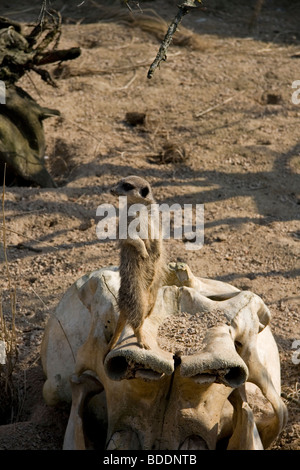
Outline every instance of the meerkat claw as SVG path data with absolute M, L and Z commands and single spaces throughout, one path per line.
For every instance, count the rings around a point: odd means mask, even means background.
M 149 350 L 150 348 L 148 344 L 144 342 L 140 342 L 138 343 L 141 348 L 144 349 Z

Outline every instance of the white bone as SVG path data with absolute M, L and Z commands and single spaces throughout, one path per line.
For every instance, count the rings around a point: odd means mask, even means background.
M 43 390 L 45 401 L 50 404 L 65 402 L 73 403 L 65 439 L 66 448 L 85 448 L 85 439 L 82 421 L 82 409 L 85 405 L 91 383 L 75 384 L 77 380 L 85 382 L 87 374 L 91 374 L 104 386 L 107 411 L 107 433 L 106 444 L 108 449 L 175 449 L 216 448 L 219 439 L 228 440 L 228 448 L 267 448 L 282 430 L 286 422 L 286 409 L 280 397 L 280 367 L 278 350 L 269 326 L 270 312 L 260 297 L 251 292 L 241 291 L 226 283 L 195 277 L 188 267 L 182 264 L 171 266 L 168 282 L 159 291 L 152 314 L 144 321 L 144 330 L 150 345 L 149 351 L 140 348 L 131 328 L 126 326 L 115 348 L 104 358 L 108 343 L 114 331 L 118 319 L 117 298 L 120 281 L 117 267 L 105 268 L 82 277 L 67 291 L 47 325 L 42 345 L 41 358 L 47 379 Z M 169 318 L 176 319 L 183 311 L 195 316 L 199 312 L 207 321 L 217 315 L 218 323 L 210 327 L 204 326 L 204 340 L 195 354 L 173 358 L 173 350 L 162 350 L 158 338 L 159 330 Z M 255 407 L 259 406 L 264 419 L 257 419 L 251 405 L 255 400 Z M 245 383 L 247 395 L 240 395 Z M 80 379 L 73 379 L 72 390 L 70 380 L 73 374 Z M 241 436 L 241 442 L 237 444 L 237 436 Z M 101 420 L 101 409 L 98 414 Z
M 63 449 L 66 450 L 86 450 L 86 444 L 83 426 L 83 412 L 88 399 L 94 395 L 103 391 L 103 387 L 97 379 L 88 374 L 84 374 L 79 377 L 74 374 L 70 379 L 72 391 L 72 405 L 67 427 L 64 438 Z
M 234 407 L 233 422 L 234 430 L 228 444 L 227 450 L 263 450 L 263 446 L 256 426 L 253 413 L 247 402 L 242 399 L 242 390 L 234 390 L 229 398 Z

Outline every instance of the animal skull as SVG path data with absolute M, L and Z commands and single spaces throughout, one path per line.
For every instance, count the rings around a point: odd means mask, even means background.
M 104 268 L 82 277 L 67 291 L 47 325 L 42 345 L 41 357 L 47 379 L 43 390 L 45 401 L 51 406 L 65 401 L 71 403 L 71 411 L 64 441 L 64 449 L 87 449 L 87 440 L 84 430 L 84 411 L 88 406 L 107 430 L 104 446 L 107 450 L 165 449 L 176 450 L 216 449 L 222 446 L 228 449 L 246 450 L 267 448 L 282 430 L 287 420 L 286 408 L 280 397 L 280 365 L 277 347 L 269 327 L 270 313 L 260 297 L 249 291 L 240 291 L 227 283 L 195 277 L 186 264 L 169 264 L 169 283 L 160 289 L 151 315 L 145 320 L 144 329 L 151 349 L 146 350 L 139 347 L 130 327 L 126 326 L 115 348 L 103 359 L 117 321 L 117 295 L 120 281 L 117 267 Z M 181 352 L 177 344 L 166 343 L 163 333 L 170 324 L 176 338 L 180 332 L 176 326 L 184 313 L 199 327 L 193 347 Z M 253 413 L 254 405 L 260 409 L 261 419 Z

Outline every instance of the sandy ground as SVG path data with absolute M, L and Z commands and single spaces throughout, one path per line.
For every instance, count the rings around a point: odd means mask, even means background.
M 300 340 L 299 279 L 300 146 L 299 141 L 300 104 L 292 103 L 292 82 L 300 80 L 299 65 L 300 40 L 299 31 L 300 11 L 297 2 L 266 2 L 255 28 L 249 33 L 248 28 L 254 2 L 227 2 L 206 0 L 207 9 L 185 16 L 184 25 L 202 36 L 196 47 L 171 45 L 167 59 L 151 80 L 147 80 L 147 71 L 159 48 L 159 40 L 151 34 L 118 19 L 102 20 L 101 2 L 67 2 L 52 1 L 52 7 L 62 9 L 63 23 L 60 47 L 81 46 L 83 55 L 62 68 L 57 88 L 48 87 L 36 74 L 27 75 L 18 83 L 42 105 L 60 110 L 62 116 L 48 119 L 44 125 L 47 145 L 46 163 L 58 186 L 55 190 L 35 187 L 6 187 L 5 212 L 7 231 L 7 254 L 11 283 L 16 289 L 16 318 L 18 357 L 14 372 L 14 402 L 2 384 L 0 404 L 0 449 L 61 449 L 68 412 L 68 408 L 52 409 L 44 404 L 41 391 L 44 379 L 40 361 L 40 345 L 47 320 L 69 286 L 83 274 L 119 262 L 115 241 L 101 243 L 96 236 L 96 209 L 99 204 L 114 201 L 108 190 L 121 176 L 135 174 L 149 178 L 158 202 L 205 204 L 205 244 L 200 251 L 187 251 L 183 241 L 168 240 L 166 244 L 170 261 L 186 261 L 196 275 L 229 282 L 239 288 L 251 290 L 261 296 L 272 312 L 271 327 L 278 345 L 282 367 L 282 389 L 289 412 L 289 422 L 272 449 L 300 449 L 299 367 L 293 359 L 292 341 Z M 10 2 L 1 2 L 0 14 L 26 23 L 38 17 L 41 1 L 17 0 L 11 8 Z M 175 1 L 140 2 L 146 14 L 149 7 L 169 22 L 176 10 Z M 1 247 L 1 285 L 3 312 L 9 324 L 10 311 L 8 278 Z M 133 126 L 126 121 L 127 112 L 142 112 L 147 116 L 143 125 Z M 177 156 L 177 162 L 168 160 L 167 145 L 172 146 L 171 158 Z M 53 65 L 49 70 L 57 73 Z

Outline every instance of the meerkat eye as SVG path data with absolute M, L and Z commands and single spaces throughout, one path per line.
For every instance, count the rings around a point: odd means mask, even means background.
M 134 187 L 132 184 L 125 182 L 122 184 L 122 186 L 125 191 L 129 191 L 135 188 Z
M 145 198 L 149 193 L 149 188 L 147 187 L 145 187 L 141 189 L 140 192 L 141 196 Z

